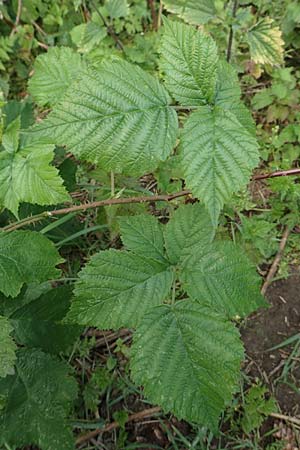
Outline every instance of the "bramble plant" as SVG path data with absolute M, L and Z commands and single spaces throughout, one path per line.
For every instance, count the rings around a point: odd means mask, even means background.
M 17 217 L 17 222 L 5 226 L 0 235 L 0 322 L 1 326 L 0 373 L 0 444 L 17 447 L 29 444 L 36 444 L 43 450 L 74 449 L 74 441 L 67 418 L 76 397 L 76 383 L 65 362 L 59 361 L 57 355 L 65 352 L 80 335 L 84 327 L 95 327 L 102 330 L 128 328 L 133 331 L 133 343 L 130 350 L 130 374 L 136 385 L 143 386 L 145 397 L 178 417 L 216 430 L 220 414 L 230 402 L 239 382 L 243 348 L 235 322 L 266 304 L 259 290 L 260 278 L 242 250 L 230 240 L 221 240 L 217 235 L 218 220 L 224 205 L 249 182 L 253 170 L 260 162 L 254 122 L 242 100 L 236 69 L 218 55 L 216 43 L 208 34 L 182 22 L 164 18 L 159 60 L 160 76 L 151 75 L 140 67 L 114 55 L 100 64 L 66 47 L 54 47 L 36 58 L 33 75 L 29 82 L 29 91 L 38 107 L 51 107 L 51 113 L 28 128 L 22 111 L 8 115 L 3 105 L 4 125 L 0 155 L 0 205 Z M 187 190 L 173 194 L 141 198 L 141 202 L 162 201 L 192 195 L 193 203 L 176 203 L 166 224 L 146 212 L 121 218 L 119 222 L 124 249 L 102 250 L 93 255 L 79 274 L 74 291 L 67 286 L 59 286 L 63 260 L 54 244 L 42 232 L 18 229 L 45 218 L 76 213 L 101 203 L 77 205 L 51 211 L 48 207 L 72 200 L 60 172 L 51 164 L 59 146 L 64 147 L 83 165 L 87 163 L 114 176 L 119 174 L 136 178 L 159 170 L 172 161 L 176 171 L 180 171 Z M 20 218 L 20 206 L 23 202 L 47 207 L 38 209 L 36 216 Z M 104 205 L 130 203 L 130 197 L 108 199 Z M 249 46 L 257 53 L 257 41 L 253 35 Z

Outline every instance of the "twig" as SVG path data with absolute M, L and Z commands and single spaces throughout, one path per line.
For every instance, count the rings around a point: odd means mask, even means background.
M 150 10 L 151 14 L 152 21 L 153 27 L 154 30 L 157 31 L 158 25 L 157 14 L 156 12 L 154 0 L 147 0 L 148 6 Z
M 108 23 L 103 15 L 96 5 L 93 0 L 91 0 L 91 3 L 95 10 L 97 14 L 98 14 L 106 28 L 108 33 L 113 39 L 120 50 L 124 51 L 124 47 L 122 43 L 119 39 L 114 30 L 112 26 Z
M 290 232 L 290 227 L 286 226 L 283 233 L 282 238 L 280 242 L 279 249 L 275 257 L 267 276 L 263 285 L 261 289 L 261 293 L 264 295 L 267 289 L 271 283 L 273 279 L 276 272 L 284 251 Z
M 70 213 L 71 212 L 76 212 L 85 211 L 89 209 L 97 208 L 103 206 L 124 204 L 137 203 L 148 203 L 162 201 L 167 201 L 167 202 L 180 197 L 186 196 L 191 194 L 191 191 L 185 190 L 173 194 L 169 194 L 148 196 L 143 196 L 123 198 L 115 198 L 75 205 L 65 208 L 49 211 L 45 211 L 40 214 L 26 218 L 14 223 L 0 229 L 0 231 L 13 231 L 22 227 L 26 225 L 34 223 L 47 218 Z
M 254 175 L 252 178 L 252 180 L 260 180 L 270 178 L 285 176 L 290 176 L 300 174 L 300 170 L 298 167 L 297 169 L 293 169 L 282 171 L 278 171 L 272 172 L 268 174 L 262 174 Z
M 13 29 L 11 31 L 10 36 L 13 36 L 16 31 L 20 21 L 20 18 L 22 10 L 22 0 L 18 0 L 18 4 L 16 17 Z
M 111 423 L 103 427 L 104 428 L 94 430 L 80 437 L 76 440 L 76 445 L 79 446 L 87 441 L 88 441 L 97 436 L 106 432 L 109 432 L 120 427 L 119 422 L 115 421 Z M 161 407 L 153 407 L 128 416 L 126 423 L 139 420 L 144 418 L 149 417 L 161 411 Z
M 233 39 L 233 26 L 231 23 L 230 28 L 229 37 L 228 41 L 227 54 L 227 62 L 230 62 L 232 49 Z M 232 14 L 232 20 L 234 20 L 235 19 L 238 7 L 238 0 L 234 0 Z
M 270 416 L 277 419 L 283 420 L 287 422 L 289 422 L 297 425 L 300 426 L 300 419 L 293 417 L 285 415 L 278 413 L 271 413 Z
M 95 202 L 91 202 L 51 211 L 45 211 L 37 215 L 32 216 L 6 226 L 0 229 L 0 231 L 13 231 L 27 225 L 32 224 L 41 220 L 59 215 L 66 214 L 73 212 L 85 211 L 89 209 L 105 206 L 119 204 L 142 203 L 165 201 L 170 201 L 174 199 L 192 194 L 191 190 L 185 190 L 170 195 L 166 194 L 140 197 L 116 198 L 108 199 Z M 269 178 L 284 176 L 288 176 L 300 174 L 300 169 L 292 169 L 290 170 L 273 172 L 268 174 L 253 175 L 252 180 L 259 180 Z

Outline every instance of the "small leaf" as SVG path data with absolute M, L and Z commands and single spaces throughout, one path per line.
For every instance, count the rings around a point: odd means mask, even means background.
M 25 202 L 43 205 L 51 205 L 67 201 L 69 196 L 63 184 L 63 180 L 59 177 L 57 169 L 51 165 L 54 155 L 54 145 L 39 141 L 29 143 L 24 147 L 13 153 L 6 151 L 0 152 L 0 204 L 10 210 L 17 217 L 20 202 Z
M 166 9 L 172 13 L 176 14 L 187 22 L 193 25 L 205 24 L 210 20 L 214 18 L 216 14 L 215 4 L 215 0 L 163 0 L 163 4 Z
M 173 273 L 168 263 L 148 258 L 146 252 L 144 257 L 134 253 L 112 249 L 95 254 L 89 263 L 80 273 L 79 280 L 76 284 L 75 295 L 68 318 L 74 322 L 84 325 L 95 326 L 102 329 L 117 329 L 123 327 L 135 327 L 147 311 L 153 306 L 161 304 L 169 293 L 173 280 Z
M 72 40 L 78 48 L 78 51 L 82 53 L 87 53 L 89 52 L 99 45 L 99 44 L 107 35 L 107 31 L 104 25 L 102 26 L 92 21 L 81 24 L 73 28 L 70 33 Z
M 163 305 L 153 308 L 144 318 L 137 329 L 131 349 L 131 372 L 133 380 L 138 384 L 144 386 L 145 396 L 152 402 L 161 405 L 165 411 L 174 413 L 178 418 L 208 426 L 212 429 L 216 429 L 219 415 L 231 399 L 232 394 L 236 389 L 240 371 L 240 364 L 243 357 L 243 350 L 237 329 L 228 321 L 211 310 L 202 308 L 199 304 L 188 300 L 178 302 L 172 306 Z
M 214 236 L 214 229 L 208 213 L 202 205 L 198 204 L 190 205 L 181 205 L 173 215 L 166 226 L 164 235 L 165 239 L 166 250 L 170 261 L 174 264 L 179 262 L 180 258 L 193 253 L 195 246 L 200 244 L 204 245 L 210 243 Z
M 63 262 L 53 244 L 44 236 L 36 232 L 26 231 L 16 231 L 12 232 L 0 232 L 0 292 L 3 292 L 5 296 L 10 296 L 14 297 L 18 295 L 24 283 L 37 282 L 42 282 L 52 278 L 57 278 L 61 272 L 54 267 L 61 262 Z
M 216 80 L 216 74 L 218 58 L 216 45 L 211 37 L 199 31 L 192 27 L 182 23 L 170 21 L 166 19 L 164 21 L 164 33 L 162 41 L 160 67 L 164 75 L 166 87 L 172 95 L 181 105 L 190 106 L 202 105 L 212 101 L 215 94 Z
M 253 168 L 257 165 L 259 160 L 258 145 L 255 137 L 246 130 L 229 110 L 218 107 L 201 106 L 197 111 L 192 113 L 187 120 L 184 127 L 181 144 L 183 159 L 183 167 L 187 186 L 192 190 L 193 194 L 201 199 L 208 209 L 214 226 L 217 226 L 219 215 L 225 201 L 229 199 L 232 195 L 246 185 L 251 175 Z
M 284 43 L 280 29 L 276 26 L 273 26 L 273 20 L 268 17 L 265 17 L 258 22 L 247 32 L 247 41 L 249 45 L 252 60 L 256 63 L 263 64 L 278 65 L 283 63 Z
M 75 380 L 68 376 L 68 366 L 63 362 L 43 353 L 39 350 L 28 350 L 22 349 L 17 352 L 16 375 L 11 375 L 0 381 L 0 394 L 5 400 L 4 408 L 0 412 L 0 445 L 7 444 L 15 448 L 33 444 L 45 450 L 74 450 L 74 441 L 71 428 L 67 424 L 66 417 L 75 398 L 77 389 Z
M 51 47 L 46 54 L 39 55 L 35 60 L 33 77 L 29 81 L 28 88 L 30 93 L 38 105 L 43 106 L 48 105 L 53 106 L 59 101 L 60 101 L 70 85 L 76 80 L 85 66 L 80 55 L 75 52 L 70 48 L 66 47 Z
M 140 175 L 156 168 L 159 162 L 167 158 L 174 146 L 177 133 L 177 116 L 175 112 L 169 105 L 169 95 L 156 79 L 141 69 L 121 60 L 115 60 L 109 63 L 103 63 L 99 69 L 88 68 L 68 92 L 61 103 L 55 107 L 48 117 L 33 130 L 41 136 L 46 136 L 57 144 L 64 145 L 78 157 L 98 164 L 106 170 L 136 175 Z
M 13 369 L 16 358 L 15 352 L 17 347 L 12 338 L 11 335 L 13 328 L 10 323 L 6 317 L 0 316 L 0 373 L 0 377 L 5 377 L 8 375 L 13 373 L 14 369 Z
M 220 313 L 224 313 L 227 317 L 232 318 L 237 316 L 244 317 L 260 307 L 267 305 L 263 297 L 260 293 L 260 278 L 257 274 L 255 268 L 244 254 L 242 250 L 231 242 L 218 242 L 205 246 L 200 245 L 194 249 L 191 255 L 181 262 L 182 271 L 180 273 L 180 279 L 187 294 L 198 301 L 203 305 L 213 308 Z

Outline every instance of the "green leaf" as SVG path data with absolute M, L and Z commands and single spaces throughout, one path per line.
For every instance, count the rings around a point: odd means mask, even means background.
M 78 81 L 74 83 L 64 98 L 63 102 L 56 106 L 53 111 L 45 120 L 34 129 L 36 133 L 53 139 L 56 144 L 64 145 L 78 157 L 98 164 L 104 169 L 128 174 L 139 175 L 155 169 L 160 161 L 167 158 L 174 146 L 177 133 L 177 117 L 175 112 L 169 105 L 169 95 L 156 79 L 139 68 L 119 59 L 108 63 L 103 63 L 99 69 L 88 68 Z
M 266 302 L 260 292 L 260 278 L 257 274 L 255 268 L 244 254 L 241 248 L 228 241 L 229 242 L 218 242 L 205 246 L 200 245 L 194 249 L 188 257 L 181 263 L 182 269 L 179 276 L 183 284 L 184 289 L 190 297 L 200 302 L 200 304 L 214 308 L 217 312 L 225 314 L 230 318 L 240 317 L 244 317 L 252 312 L 262 306 L 266 306 Z
M 107 31 L 104 25 L 102 26 L 92 21 L 81 24 L 73 28 L 70 33 L 72 40 L 78 48 L 78 51 L 82 53 L 87 53 L 89 52 L 99 45 L 99 44 L 107 35 Z
M 175 212 L 165 227 L 165 233 L 164 233 L 166 249 L 169 260 L 174 264 L 179 262 L 180 258 L 193 253 L 195 247 L 200 243 L 203 245 L 210 243 L 214 236 L 214 229 L 209 216 L 203 206 L 199 204 L 181 205 Z
M 54 267 L 63 261 L 52 243 L 44 236 L 36 232 L 26 231 L 16 231 L 12 232 L 0 232 L 0 292 L 3 292 L 5 296 L 10 296 L 14 297 L 18 295 L 24 283 L 37 282 L 42 282 L 52 278 L 57 278 L 61 272 Z
M 192 113 L 187 120 L 184 127 L 181 144 L 183 159 L 183 167 L 187 186 L 192 190 L 193 194 L 201 199 L 208 209 L 214 226 L 217 226 L 218 218 L 224 203 L 236 192 L 246 185 L 253 169 L 259 162 L 258 144 L 254 136 L 249 133 L 229 110 L 218 107 L 201 106 L 198 111 Z
M 216 44 L 211 37 L 199 31 L 192 27 L 182 23 L 170 21 L 166 19 L 164 21 L 164 33 L 162 41 L 160 67 L 164 74 L 166 87 L 172 95 L 181 105 L 190 106 L 202 105 L 213 100 L 215 94 L 217 65 L 218 59 Z
M 15 120 L 10 123 L 5 130 L 2 137 L 2 145 L 6 151 L 7 153 L 11 153 L 11 154 L 17 151 L 19 144 L 19 135 L 21 123 L 21 119 L 19 115 Z
M 256 130 L 255 123 L 250 112 L 240 100 L 241 92 L 239 81 L 236 70 L 229 64 L 225 61 L 220 61 L 218 65 L 217 78 L 217 84 L 215 101 L 215 105 L 219 106 L 227 110 L 234 114 L 243 127 L 247 129 L 252 135 L 256 136 Z
M 145 395 L 151 402 L 160 404 L 166 412 L 170 411 L 180 418 L 205 425 L 216 430 L 219 415 L 229 402 L 238 382 L 243 351 L 237 329 L 229 322 L 209 309 L 205 309 L 195 302 L 185 300 L 178 302 L 172 306 L 163 305 L 152 309 L 144 318 L 137 329 L 131 349 L 131 372 L 133 380 L 138 384 L 144 386 Z
M 163 4 L 166 9 L 171 12 L 176 14 L 187 22 L 194 25 L 204 24 L 215 17 L 216 13 L 215 4 L 214 0 L 163 0 Z
M 244 432 L 248 434 L 257 429 L 261 426 L 265 419 L 267 417 L 271 414 L 278 411 L 278 409 L 275 398 L 271 396 L 270 398 L 264 398 L 268 391 L 266 387 L 259 385 L 253 385 L 246 394 L 245 399 L 243 406 L 244 410 L 244 413 L 241 420 L 241 425 Z
M 13 329 L 10 323 L 6 317 L 0 316 L 0 343 L 1 341 L 0 350 L 0 377 L 5 377 L 10 374 L 14 373 L 14 364 L 16 359 L 15 352 L 17 348 L 15 343 L 11 336 Z
M 135 327 L 147 311 L 153 306 L 161 304 L 168 294 L 173 281 L 173 272 L 168 263 L 148 258 L 146 251 L 144 257 L 132 252 L 120 251 L 111 249 L 94 255 L 89 263 L 80 273 L 75 292 L 76 296 L 68 316 L 70 320 L 80 324 L 93 326 L 103 329 L 117 329 L 123 327 Z M 149 245 L 149 253 L 153 252 L 151 245 Z
M 7 150 L 0 153 L 0 204 L 10 210 L 17 218 L 18 214 L 19 204 L 23 202 L 33 203 L 41 205 L 51 205 L 63 202 L 68 200 L 69 196 L 63 184 L 63 180 L 59 177 L 57 169 L 51 165 L 54 155 L 54 145 L 40 141 L 36 142 L 29 142 L 22 148 L 13 151 Z
M 76 396 L 77 387 L 74 379 L 68 376 L 68 365 L 38 350 L 27 350 L 23 349 L 18 351 L 18 359 L 16 365 L 16 373 L 0 381 L 0 395 L 5 398 L 5 406 L 0 412 L 0 445 L 7 444 L 16 448 L 31 444 L 36 445 L 44 450 L 74 450 L 75 445 L 72 434 L 72 430 L 68 427 L 66 417 L 69 412 L 72 403 Z
M 139 216 L 120 218 L 120 225 L 123 243 L 126 248 L 141 256 L 147 256 L 147 258 L 152 258 L 159 261 L 166 262 L 164 246 L 163 228 L 162 226 L 155 217 L 147 215 L 139 215 Z
M 53 106 L 59 101 L 60 101 L 70 85 L 77 79 L 80 73 L 85 67 L 80 55 L 67 47 L 51 47 L 46 54 L 39 55 L 35 60 L 34 69 L 34 74 L 28 84 L 28 90 L 38 105 L 43 106 L 48 105 Z
M 10 322 L 14 328 L 14 335 L 17 342 L 31 348 L 41 348 L 43 351 L 55 354 L 62 352 L 66 353 L 74 343 L 81 333 L 82 328 L 76 325 L 63 324 L 62 321 L 69 310 L 72 293 L 72 289 L 68 286 L 60 286 L 43 294 L 36 299 L 28 301 L 25 296 L 20 295 L 12 303 L 10 299 L 0 305 L 0 311 L 2 310 L 5 316 L 9 316 Z M 11 311 L 11 305 L 13 305 L 13 309 Z
M 273 20 L 268 17 L 266 17 L 257 22 L 247 33 L 247 41 L 249 45 L 251 58 L 255 63 L 262 64 L 278 65 L 283 63 L 284 43 L 280 29 L 277 26 L 273 27 Z
M 107 13 L 110 17 L 111 19 L 122 18 L 120 17 L 125 17 L 127 16 L 129 12 L 129 8 L 128 4 L 126 0 L 106 0 L 105 4 L 104 6 Z

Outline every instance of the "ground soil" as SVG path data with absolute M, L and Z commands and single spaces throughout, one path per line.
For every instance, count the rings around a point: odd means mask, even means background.
M 282 413 L 294 416 L 300 414 L 300 389 L 298 389 L 298 393 L 293 389 L 283 382 L 281 375 L 286 361 L 289 356 L 291 351 L 290 347 L 274 350 L 269 350 L 290 337 L 300 333 L 300 274 L 294 273 L 286 280 L 281 280 L 273 283 L 269 288 L 266 295 L 270 307 L 261 311 L 248 319 L 241 331 L 246 351 L 247 357 L 245 371 L 253 377 L 257 377 L 265 383 L 274 394 L 278 402 Z M 294 360 L 295 366 L 289 375 L 287 381 L 300 387 L 300 355 L 298 354 Z

